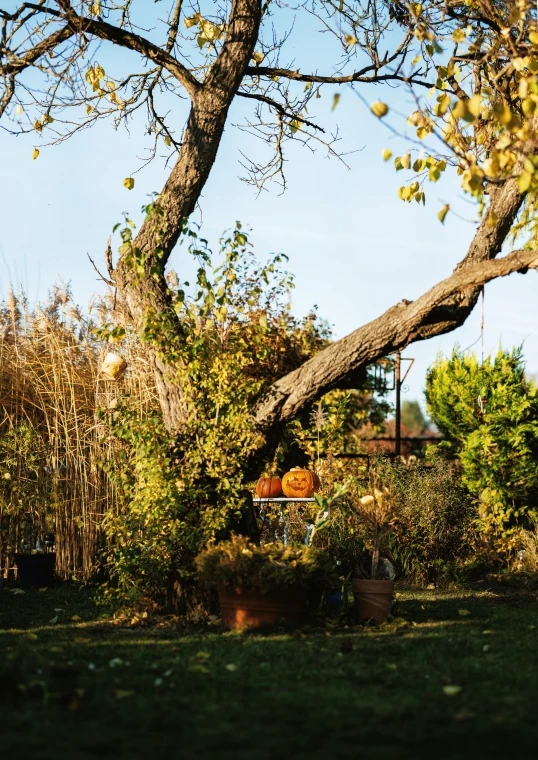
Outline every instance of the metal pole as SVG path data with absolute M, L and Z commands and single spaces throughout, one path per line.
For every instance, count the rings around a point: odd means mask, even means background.
M 399 350 L 396 354 L 395 367 L 395 378 L 396 400 L 395 432 L 395 455 L 400 457 L 401 451 L 401 353 Z

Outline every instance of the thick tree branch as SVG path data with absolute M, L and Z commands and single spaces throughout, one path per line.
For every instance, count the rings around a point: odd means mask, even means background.
M 200 89 L 201 85 L 188 69 L 166 50 L 139 35 L 100 20 L 79 16 L 74 10 L 68 0 L 57 0 L 64 13 L 62 17 L 67 20 L 72 30 L 80 34 L 89 34 L 139 53 L 145 58 L 150 60 L 167 70 L 185 87 L 191 98 L 195 98 Z
M 8 77 L 18 74 L 35 63 L 40 58 L 56 48 L 58 45 L 67 40 L 75 34 L 73 29 L 66 25 L 38 43 L 24 55 L 8 61 L 0 67 L 0 73 L 4 76 Z
M 380 317 L 326 348 L 295 371 L 278 380 L 261 399 L 255 411 L 255 423 L 264 431 L 293 418 L 306 404 L 311 403 L 328 390 L 339 386 L 348 375 L 381 357 L 404 348 L 420 336 L 421 327 L 435 308 L 456 294 L 471 289 L 476 289 L 493 279 L 529 269 L 538 269 L 538 251 L 516 251 L 498 260 L 480 262 L 456 270 L 451 276 L 437 284 L 414 302 L 403 302 L 392 307 Z

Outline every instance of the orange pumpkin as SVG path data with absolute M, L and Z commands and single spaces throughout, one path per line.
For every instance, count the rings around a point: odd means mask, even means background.
M 289 472 L 285 474 L 282 480 L 282 487 L 285 495 L 289 498 L 308 498 L 312 497 L 314 493 L 318 491 L 320 484 L 319 478 L 315 473 L 303 468 L 292 468 Z
M 256 493 L 259 498 L 276 498 L 282 495 L 282 482 L 280 478 L 275 476 L 262 476 L 258 481 L 256 488 Z

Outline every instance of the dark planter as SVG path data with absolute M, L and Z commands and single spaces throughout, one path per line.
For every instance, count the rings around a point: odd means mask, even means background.
M 220 585 L 218 589 L 222 623 L 228 628 L 239 629 L 276 625 L 280 623 L 297 624 L 300 620 L 305 608 L 305 590 L 299 587 L 277 589 L 264 593 L 239 589 L 230 589 Z
M 384 580 L 367 580 L 355 579 L 352 583 L 356 616 L 359 621 L 366 620 L 373 620 L 378 624 L 383 622 L 388 618 L 394 591 L 394 581 Z
M 17 567 L 18 575 L 18 580 L 22 583 L 40 587 L 48 586 L 53 582 L 56 557 L 56 553 L 43 554 L 39 553 L 37 554 L 15 554 L 15 563 Z

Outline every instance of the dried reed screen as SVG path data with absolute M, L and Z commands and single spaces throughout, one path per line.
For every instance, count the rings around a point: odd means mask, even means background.
M 116 443 L 98 423 L 96 413 L 98 407 L 110 407 L 120 393 L 143 407 L 155 404 L 155 396 L 151 374 L 142 350 L 135 340 L 127 338 L 119 349 L 130 365 L 126 375 L 118 384 L 107 380 L 99 371 L 101 359 L 110 348 L 95 338 L 94 329 L 98 324 L 122 324 L 123 312 L 109 295 L 94 304 L 88 317 L 82 315 L 65 287 L 55 287 L 45 305 L 31 309 L 24 296 L 11 294 L 0 306 L 0 490 L 0 575 L 13 566 L 13 555 L 26 543 L 32 544 L 49 529 L 56 536 L 57 572 L 62 577 L 88 578 L 94 569 L 102 546 L 101 520 L 108 510 L 121 508 L 121 501 L 98 463 L 113 457 Z

